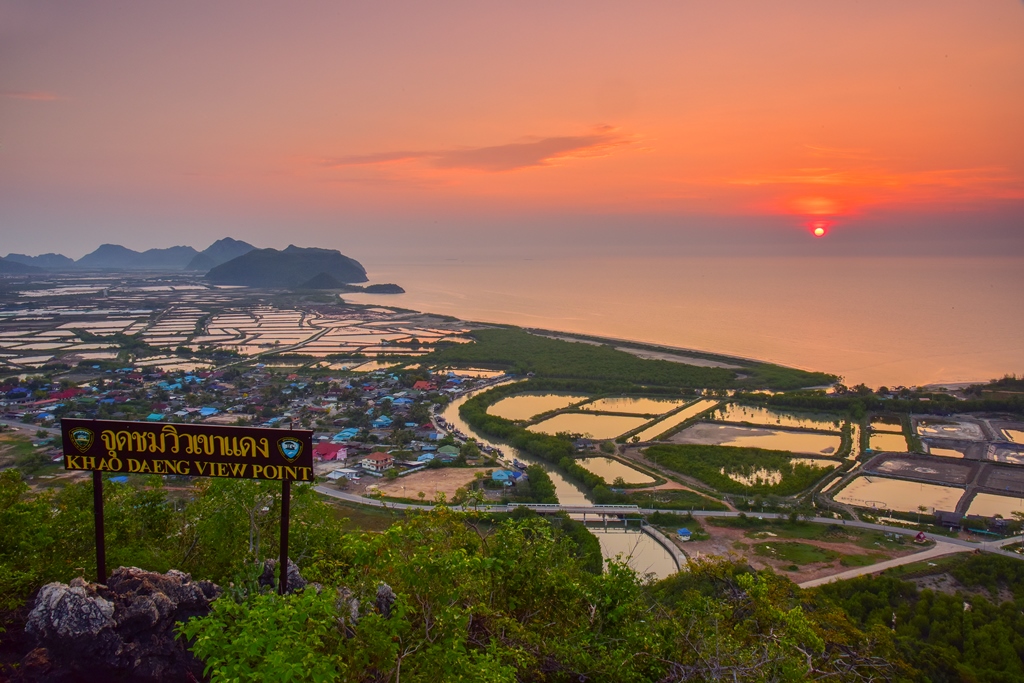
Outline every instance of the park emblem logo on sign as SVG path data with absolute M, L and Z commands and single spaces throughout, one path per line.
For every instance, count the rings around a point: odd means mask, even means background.
M 296 460 L 301 455 L 303 447 L 302 442 L 294 438 L 285 438 L 278 441 L 278 449 L 281 454 L 287 461 L 292 462 Z
M 84 453 L 90 449 L 94 442 L 94 432 L 85 428 L 76 428 L 70 431 L 70 435 L 72 443 L 79 452 Z

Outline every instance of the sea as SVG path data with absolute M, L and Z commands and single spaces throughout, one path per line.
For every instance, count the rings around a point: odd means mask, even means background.
M 470 320 L 556 330 L 729 355 L 840 375 L 846 384 L 891 387 L 988 381 L 1009 374 L 1024 376 L 1024 259 L 1015 257 L 784 257 L 567 255 L 524 257 L 520 255 L 476 257 L 395 255 L 381 254 L 362 260 L 373 283 L 396 282 L 407 291 L 399 295 L 345 294 L 346 301 L 392 305 Z

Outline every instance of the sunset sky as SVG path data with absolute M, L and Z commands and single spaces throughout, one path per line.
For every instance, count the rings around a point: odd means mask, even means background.
M 653 243 L 738 245 L 749 239 L 814 244 L 813 225 L 826 228 L 821 243 L 856 250 L 875 244 L 910 252 L 927 237 L 953 253 L 1024 254 L 1024 4 L 1019 0 L 612 2 L 330 2 L 0 0 L 0 252 L 61 251 L 75 258 L 107 241 L 139 249 L 188 243 L 200 248 L 226 234 L 266 246 L 367 244 L 383 231 L 415 244 L 456 245 L 511 242 L 523 234 L 620 244 L 643 234 Z

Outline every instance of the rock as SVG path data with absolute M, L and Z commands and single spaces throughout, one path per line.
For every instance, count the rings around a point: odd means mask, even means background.
M 378 585 L 376 600 L 376 607 L 379 613 L 386 618 L 390 618 L 391 609 L 397 598 L 390 586 L 384 583 Z
M 203 665 L 187 650 L 187 644 L 176 637 L 175 629 L 178 623 L 210 612 L 210 602 L 220 594 L 220 588 L 207 581 L 194 582 L 189 575 L 175 570 L 162 574 L 131 567 L 121 567 L 114 571 L 105 586 L 76 579 L 69 585 L 51 582 L 40 590 L 26 624 L 26 632 L 36 638 L 39 647 L 23 659 L 20 677 L 22 681 L 131 681 L 202 680 Z
M 82 579 L 74 579 L 71 585 L 56 583 L 47 584 L 40 590 L 26 625 L 26 632 L 39 638 L 46 634 L 52 634 L 57 637 L 94 636 L 104 629 L 114 625 L 113 613 L 114 607 L 113 603 L 101 597 L 88 587 Z
M 269 589 L 275 592 L 278 588 L 278 583 L 274 576 L 274 572 L 280 562 L 275 559 L 269 559 L 264 561 L 263 566 L 263 570 L 259 578 L 258 583 L 261 589 Z M 290 558 L 288 561 L 288 572 L 287 593 L 294 593 L 305 588 L 309 583 L 301 576 L 299 568 Z
M 335 609 L 338 614 L 337 623 L 347 637 L 355 637 L 355 628 L 358 624 L 360 618 L 359 614 L 360 602 L 358 598 L 354 596 L 351 590 L 346 587 L 342 586 L 337 591 L 335 603 Z

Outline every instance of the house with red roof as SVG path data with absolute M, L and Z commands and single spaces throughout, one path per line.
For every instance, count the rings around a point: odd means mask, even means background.
M 325 441 L 319 443 L 314 447 L 313 452 L 314 460 L 323 461 L 344 460 L 347 456 L 347 448 L 342 445 Z
M 374 472 L 381 473 L 393 467 L 394 463 L 393 457 L 386 453 L 380 452 L 373 452 L 361 460 L 360 464 L 362 468 Z

